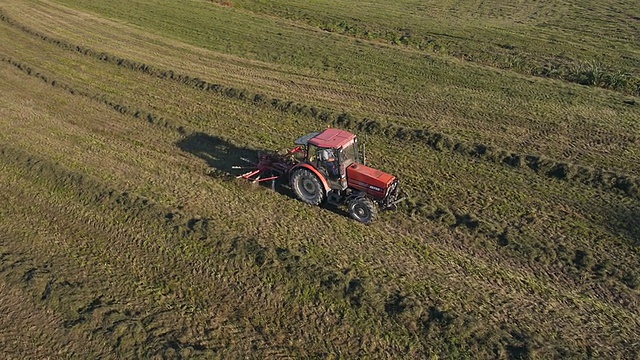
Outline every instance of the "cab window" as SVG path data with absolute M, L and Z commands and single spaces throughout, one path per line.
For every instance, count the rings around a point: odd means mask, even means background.
M 308 147 L 307 151 L 308 155 L 308 161 L 311 163 L 315 163 L 315 162 L 317 158 L 318 149 L 315 145 L 309 144 Z

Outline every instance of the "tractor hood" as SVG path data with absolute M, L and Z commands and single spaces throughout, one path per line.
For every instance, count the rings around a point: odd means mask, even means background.
M 366 189 L 365 188 L 384 192 L 391 184 L 395 180 L 394 176 L 379 170 L 360 164 L 353 164 L 347 168 L 347 179 L 351 187 Z

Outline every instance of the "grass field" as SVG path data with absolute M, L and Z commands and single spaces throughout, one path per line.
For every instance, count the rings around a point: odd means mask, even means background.
M 0 4 L 0 300 L 0 352 L 3 358 L 343 358 L 638 358 L 640 352 L 640 99 L 637 87 L 640 74 L 640 14 L 629 0 L 522 3 L 429 1 L 366 2 L 330 1 L 142 1 L 8 0 Z M 370 227 L 353 222 L 341 208 L 306 206 L 284 191 L 276 192 L 235 181 L 231 166 L 263 149 L 286 149 L 296 137 L 330 125 L 354 131 L 366 142 L 369 162 L 399 177 L 410 198 L 394 212 L 386 212 Z

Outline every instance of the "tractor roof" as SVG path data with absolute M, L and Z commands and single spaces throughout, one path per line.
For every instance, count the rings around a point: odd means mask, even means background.
M 310 138 L 307 142 L 313 145 L 324 148 L 339 148 L 345 145 L 354 139 L 355 135 L 347 131 L 342 130 L 338 129 L 330 128 Z
M 320 133 L 318 132 L 313 132 L 299 138 L 295 140 L 295 144 L 300 145 L 304 145 L 306 146 L 310 139 L 314 137 Z

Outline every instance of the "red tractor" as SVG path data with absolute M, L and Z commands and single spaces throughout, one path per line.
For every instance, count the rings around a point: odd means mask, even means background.
M 295 142 L 298 146 L 284 155 L 274 154 L 262 154 L 257 164 L 253 163 L 253 170 L 238 176 L 254 182 L 273 181 L 284 175 L 288 176 L 291 188 L 299 200 L 312 205 L 319 205 L 323 203 L 340 204 L 347 204 L 351 217 L 362 223 L 372 223 L 377 213 L 376 202 L 382 210 L 391 208 L 404 199 L 399 199 L 400 192 L 398 179 L 394 176 L 367 166 L 361 163 L 358 148 L 358 138 L 348 131 L 330 128 L 320 132 L 314 132 L 299 138 Z

